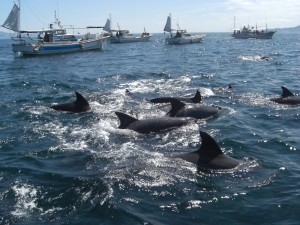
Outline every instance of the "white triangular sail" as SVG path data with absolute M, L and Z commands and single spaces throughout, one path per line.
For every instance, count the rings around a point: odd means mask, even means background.
M 111 20 L 109 19 L 107 19 L 106 23 L 103 29 L 105 31 L 110 32 L 111 30 Z
M 165 27 L 164 26 L 164 31 L 169 32 L 171 32 L 171 15 L 169 15 L 167 19 L 167 21 Z
M 19 32 L 20 30 L 20 9 L 15 3 L 9 15 L 6 20 L 2 26 L 8 29 L 12 30 L 16 32 Z

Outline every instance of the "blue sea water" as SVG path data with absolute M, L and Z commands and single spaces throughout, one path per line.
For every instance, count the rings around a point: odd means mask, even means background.
M 108 44 L 104 51 L 97 51 L 37 57 L 17 57 L 12 54 L 9 40 L 0 40 L 0 97 L 0 224 L 151 224 L 155 225 L 170 224 L 231 224 L 299 224 L 300 218 L 300 128 L 300 107 L 279 105 L 268 100 L 281 94 L 281 86 L 287 86 L 293 93 L 300 94 L 300 33 L 277 32 L 271 40 L 242 40 L 232 39 L 229 33 L 208 33 L 203 43 L 178 46 L 165 45 L 163 34 L 155 34 L 149 43 Z M 162 116 L 169 110 L 170 106 L 152 105 L 147 100 L 151 98 L 165 96 L 193 96 L 197 89 L 201 92 L 204 104 L 212 104 L 221 107 L 220 114 L 215 118 L 205 121 L 199 121 L 177 129 L 156 134 L 141 135 L 131 131 L 118 129 L 119 122 L 114 112 L 121 111 L 141 119 Z M 241 160 L 242 166 L 236 170 L 224 172 L 199 172 L 194 165 L 171 156 L 196 150 L 201 144 L 199 130 L 207 132 L 216 140 L 227 155 Z M 54 111 L 48 106 L 75 100 L 74 91 L 78 91 L 90 102 L 91 111 L 87 113 L 69 114 Z M 262 55 L 272 57 L 269 61 L 259 59 Z M 233 91 L 227 91 L 228 83 L 232 85 Z M 125 94 L 126 89 L 130 90 L 130 95 Z

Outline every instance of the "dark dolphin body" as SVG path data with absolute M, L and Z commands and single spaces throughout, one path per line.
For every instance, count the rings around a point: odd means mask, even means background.
M 190 103 L 200 103 L 200 102 L 202 98 L 200 93 L 199 90 L 197 90 L 195 96 L 191 98 L 187 98 L 173 97 L 169 97 L 155 98 L 150 100 L 150 102 L 155 103 L 167 103 L 171 102 L 171 100 L 175 99 L 179 101 Z
M 292 93 L 285 87 L 281 87 L 283 92 L 281 97 L 277 98 L 271 98 L 270 100 L 280 104 L 296 105 L 300 104 L 300 96 L 296 96 Z
M 201 146 L 197 151 L 180 155 L 174 157 L 179 158 L 195 164 L 201 169 L 218 169 L 222 170 L 227 169 L 232 169 L 240 165 L 239 161 L 224 154 L 216 142 L 211 136 L 204 132 L 200 131 L 200 135 L 202 140 L 202 144 Z
M 70 113 L 74 113 L 85 112 L 89 110 L 90 110 L 90 108 L 89 104 L 80 93 L 76 92 L 75 91 L 76 97 L 76 101 L 73 102 L 60 104 L 52 105 L 51 108 L 57 110 L 62 111 L 66 111 Z
M 194 119 L 190 118 L 174 118 L 164 117 L 145 119 L 139 120 L 126 114 L 119 112 L 115 112 L 120 121 L 120 126 L 117 128 L 124 129 L 128 129 L 133 130 L 137 132 L 142 133 L 158 132 L 163 130 L 177 127 L 185 125 Z
M 167 116 L 174 117 L 191 117 L 197 119 L 203 119 L 211 117 L 216 115 L 219 111 L 216 107 L 203 105 L 197 104 L 190 105 L 188 106 L 184 103 L 175 99 L 172 99 L 171 102 L 172 107 L 170 111 L 167 114 Z

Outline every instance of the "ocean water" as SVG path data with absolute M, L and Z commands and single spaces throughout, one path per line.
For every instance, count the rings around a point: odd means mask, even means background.
M 200 224 L 274 224 L 297 225 L 300 220 L 300 106 L 282 106 L 268 100 L 281 94 L 281 86 L 287 86 L 293 93 L 300 94 L 300 33 L 278 32 L 270 40 L 242 40 L 232 39 L 229 33 L 208 33 L 202 44 L 171 46 L 164 44 L 164 34 L 155 34 L 149 43 L 108 44 L 104 51 L 97 51 L 37 57 L 15 57 L 11 51 L 10 40 L 0 40 L 0 97 L 0 224 L 118 224 L 127 225 Z M 204 104 L 221 106 L 220 115 L 209 120 L 196 122 L 180 128 L 155 134 L 142 135 L 132 131 L 118 129 L 119 122 L 114 112 L 122 111 L 140 119 L 164 116 L 170 107 L 166 105 L 151 105 L 147 99 L 164 96 L 193 96 L 197 89 L 201 92 Z M 229 171 L 206 172 L 200 171 L 192 164 L 169 156 L 195 151 L 201 144 L 199 130 L 209 133 L 219 144 L 226 154 L 242 161 L 242 166 L 235 170 Z M 86 113 L 68 114 L 52 110 L 49 106 L 53 104 L 74 101 L 75 97 L 74 91 L 78 91 L 90 102 L 91 111 Z M 259 56 L 270 56 L 271 60 L 261 60 Z M 228 84 L 232 85 L 234 91 L 227 91 Z M 125 94 L 126 89 L 130 90 L 130 95 Z

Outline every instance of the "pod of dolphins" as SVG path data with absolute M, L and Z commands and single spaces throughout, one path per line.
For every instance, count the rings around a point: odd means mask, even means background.
M 220 109 L 215 107 L 199 104 L 202 99 L 200 92 L 198 90 L 193 98 L 165 97 L 151 99 L 150 102 L 155 104 L 160 103 L 171 103 L 171 110 L 163 117 L 144 119 L 140 120 L 121 112 L 115 112 L 120 122 L 119 129 L 129 129 L 143 134 L 147 134 L 153 132 L 159 132 L 163 130 L 167 130 L 186 125 L 198 119 L 207 119 L 216 116 Z M 220 170 L 225 170 L 237 168 L 241 163 L 239 161 L 224 154 L 219 146 L 213 138 L 208 134 L 200 130 L 200 136 L 202 140 L 201 147 L 196 151 L 184 154 L 174 156 L 175 158 L 179 158 L 195 164 L 199 169 Z M 73 102 L 52 105 L 51 108 L 55 110 L 62 111 L 69 113 L 75 113 L 86 112 L 90 110 L 89 102 L 79 93 L 75 92 L 76 96 L 76 100 Z M 300 96 L 294 94 L 285 87 L 281 87 L 283 92 L 281 96 L 276 98 L 271 98 L 270 101 L 280 104 L 293 105 L 300 105 Z M 130 93 L 126 88 L 126 94 Z M 232 88 L 230 84 L 229 86 L 230 90 Z

